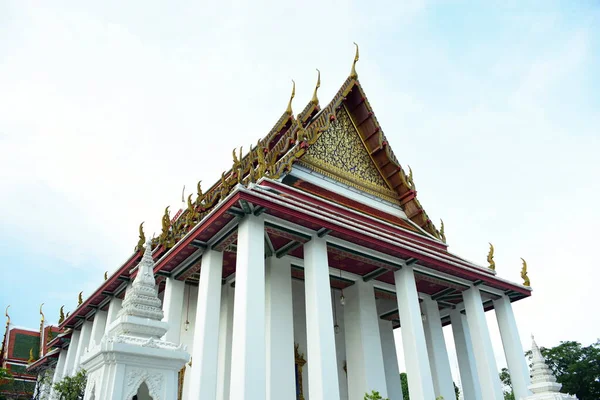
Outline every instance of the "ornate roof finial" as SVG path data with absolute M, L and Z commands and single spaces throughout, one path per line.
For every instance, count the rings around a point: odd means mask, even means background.
M 439 220 L 441 221 L 440 232 L 439 230 L 441 240 L 445 243 L 446 243 L 445 228 L 444 223 L 442 219 Z
M 35 360 L 33 354 L 33 348 L 30 348 L 29 355 L 28 364 L 30 364 L 34 362 Z
M 65 319 L 64 309 L 64 305 L 63 304 L 60 308 L 59 315 L 59 319 L 58 323 L 61 324 Z
M 105 282 L 108 278 L 108 271 L 105 271 L 104 276 L 104 277 Z
M 320 87 L 321 82 L 320 79 L 320 70 L 318 69 L 316 69 L 318 73 L 318 77 L 316 85 L 311 102 L 316 105 L 319 103 L 317 92 Z
M 356 64 L 359 60 L 359 48 L 356 42 L 354 42 L 354 44 L 356 47 L 356 51 L 350 75 L 350 78 L 355 79 L 357 79 L 358 76 L 355 67 Z
M 526 286 L 530 287 L 530 281 L 527 272 L 527 265 L 526 261 L 522 258 L 521 259 L 523 264 L 521 272 L 521 278 L 524 280 L 523 285 Z
M 291 96 L 286 110 L 287 115 L 288 114 L 291 115 L 292 113 L 292 102 L 295 96 L 295 81 L 293 80 L 292 79 L 293 85 Z
M 8 327 L 10 325 L 11 321 L 10 317 L 8 313 L 8 308 L 9 310 L 10 306 L 9 304 L 6 308 L 5 313 L 5 315 L 7 319 L 6 326 Z
M 42 310 L 43 306 L 46 303 L 41 303 L 39 310 L 39 312 L 41 316 L 41 324 L 43 325 L 45 321 L 45 316 Z
M 488 267 L 490 269 L 495 271 L 495 262 L 493 258 L 494 258 L 494 246 L 490 243 L 489 242 L 490 247 L 489 252 L 487 256 L 487 260 L 489 264 Z
M 197 195 L 196 204 L 200 204 L 203 198 L 203 192 L 201 186 L 201 182 L 203 181 L 199 180 L 197 184 Z
M 181 203 L 184 204 L 185 202 L 185 185 L 183 185 L 181 200 Z
M 81 291 L 78 295 L 78 306 L 79 306 L 83 303 L 82 294 L 83 292 Z
M 145 242 L 146 239 L 145 236 L 143 229 L 144 222 L 142 222 L 139 226 L 139 239 L 135 249 L 137 251 L 141 251 Z

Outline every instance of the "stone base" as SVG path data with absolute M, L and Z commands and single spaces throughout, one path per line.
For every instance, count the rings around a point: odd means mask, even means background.
M 169 400 L 177 398 L 178 372 L 189 360 L 189 355 L 183 347 L 152 338 L 147 339 L 122 335 L 113 337 L 104 337 L 99 345 L 92 347 L 82 358 L 81 366 L 88 372 L 88 380 L 84 400 L 112 399 L 116 400 L 132 398 L 144 382 L 148 388 L 150 395 L 155 400 Z

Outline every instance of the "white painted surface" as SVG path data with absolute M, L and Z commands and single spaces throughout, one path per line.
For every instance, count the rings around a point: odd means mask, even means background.
M 62 377 L 71 376 L 74 367 L 76 355 L 80 337 L 81 331 L 76 329 L 72 334 L 69 346 L 67 350 L 67 358 L 62 375 Z
M 64 368 L 66 363 L 68 352 L 67 350 L 60 350 L 58 359 L 57 363 L 55 367 L 54 374 L 52 381 L 53 384 L 59 382 L 63 377 Z
M 473 287 L 463 292 L 463 297 L 468 324 L 471 336 L 478 376 L 482 393 L 485 399 L 496 400 L 503 400 L 503 395 L 499 378 L 498 370 L 494 356 L 492 345 L 483 307 L 480 291 L 477 287 Z
M 391 321 L 379 319 L 379 327 L 385 372 L 385 376 L 387 388 L 387 397 L 391 400 L 403 400 L 403 396 L 401 387 L 400 374 L 398 364 L 396 348 L 393 331 L 393 325 Z
M 406 266 L 401 269 L 394 272 L 399 315 L 400 316 L 403 350 L 408 381 L 410 398 L 413 399 L 435 399 L 434 388 L 427 351 L 420 309 L 413 268 L 410 266 Z
M 338 373 L 336 359 L 335 339 L 328 266 L 327 246 L 324 239 L 314 236 L 304 247 L 305 291 L 307 322 L 307 362 L 309 381 L 309 395 L 312 400 L 340 400 Z
M 108 329 L 111 324 L 117 319 L 118 314 L 122 307 L 122 300 L 118 298 L 114 297 L 110 300 L 107 316 L 107 321 L 105 327 L 105 333 L 108 333 Z
M 90 346 L 97 344 L 99 344 L 105 332 L 106 328 L 107 318 L 108 314 L 106 311 L 98 310 L 94 316 L 94 318 L 92 326 L 90 342 Z
M 303 354 L 305 359 L 307 354 L 306 320 L 305 296 L 304 285 L 302 281 L 294 280 L 292 282 L 292 296 L 294 320 L 294 343 L 299 345 L 298 351 Z M 308 372 L 307 365 L 304 365 L 302 373 L 303 392 L 306 400 L 309 400 L 308 385 L 309 385 L 308 378 Z
M 269 257 L 266 261 L 265 299 L 266 303 L 266 362 L 266 378 L 267 400 L 294 399 L 296 394 L 294 344 L 294 325 L 291 284 L 291 266 L 288 258 Z
M 189 399 L 216 399 L 218 368 L 219 318 L 220 312 L 221 288 L 223 253 L 208 249 L 202 256 L 196 316 L 196 325 L 194 335 L 193 365 L 189 374 L 190 384 Z
M 423 300 L 423 304 L 425 319 L 423 323 L 425 334 L 427 348 L 435 391 L 435 396 L 441 396 L 446 399 L 452 399 L 455 395 L 449 359 L 444 337 L 442 327 L 438 303 L 426 295 Z
M 450 314 L 452 330 L 454 339 L 463 394 L 465 400 L 482 400 L 482 396 L 474 356 L 472 344 L 466 315 L 462 314 L 459 309 L 454 309 Z
M 185 284 L 183 281 L 179 281 L 171 277 L 166 279 L 166 284 L 164 292 L 163 303 L 164 316 L 163 320 L 169 324 L 169 328 L 163 339 L 172 343 L 179 344 L 181 340 L 181 326 L 182 312 L 184 304 L 184 294 Z
M 217 390 L 217 400 L 229 400 L 231 361 L 231 351 L 233 327 L 234 291 L 230 284 L 227 283 L 222 286 L 221 293 L 221 302 L 219 328 L 219 344 L 218 367 Z
M 388 397 L 386 379 L 377 311 L 373 286 L 371 282 L 358 281 L 345 290 L 346 303 L 344 310 L 347 359 L 348 386 L 349 400 L 364 400 L 364 393 L 369 393 L 373 390 L 378 391 L 383 398 Z
M 528 385 L 530 384 L 529 370 L 528 369 L 518 331 L 516 320 L 512 309 L 512 305 L 509 298 L 505 295 L 494 302 L 495 312 L 500 332 L 508 368 L 511 376 L 511 380 L 516 400 L 517 399 L 531 395 Z
M 85 321 L 82 326 L 79 341 L 77 347 L 77 351 L 75 355 L 73 366 L 71 373 L 76 374 L 80 367 L 81 357 L 83 354 L 85 349 L 89 346 L 90 342 L 92 327 L 92 321 Z
M 194 345 L 193 341 L 195 329 L 195 323 L 197 303 L 198 293 L 198 286 L 194 286 L 186 284 L 184 290 L 184 301 L 185 303 L 182 312 L 180 334 L 181 344 L 185 346 L 190 354 L 193 354 Z M 188 400 L 191 386 L 190 374 L 191 368 L 187 362 L 185 365 L 186 370 L 184 378 L 183 392 L 184 400 Z M 186 318 L 189 322 L 188 330 L 185 329 L 185 324 Z
M 232 359 L 230 397 L 236 400 L 245 400 L 264 399 L 266 395 L 266 378 L 265 307 L 264 229 L 264 217 L 249 215 L 240 221 L 238 228 L 237 253 L 233 331 L 232 346 Z

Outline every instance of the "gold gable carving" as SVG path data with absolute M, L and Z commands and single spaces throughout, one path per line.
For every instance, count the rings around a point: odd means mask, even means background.
M 316 142 L 308 149 L 306 154 L 300 160 L 303 165 L 333 179 L 386 199 L 392 201 L 397 198 L 397 194 L 389 188 L 370 156 L 347 110 L 343 106 L 337 114 L 336 120 L 332 121 L 328 129 L 321 134 Z

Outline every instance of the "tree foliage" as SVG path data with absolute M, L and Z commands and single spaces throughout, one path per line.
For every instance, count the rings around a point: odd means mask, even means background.
M 390 400 L 386 398 L 385 399 L 381 396 L 379 392 L 375 391 L 371 391 L 371 394 L 367 393 L 365 394 L 364 399 L 365 400 Z
M 403 373 L 400 373 L 401 386 L 403 397 L 404 400 L 410 400 L 410 398 L 408 386 L 407 374 L 405 372 L 401 372 Z M 456 398 L 456 400 L 458 400 L 460 396 L 460 390 L 457 385 L 453 382 L 454 389 Z
M 59 400 L 83 400 L 87 379 L 86 371 L 82 370 L 75 375 L 71 377 L 68 376 L 62 379 L 61 381 L 54 384 L 54 389 L 57 395 Z

